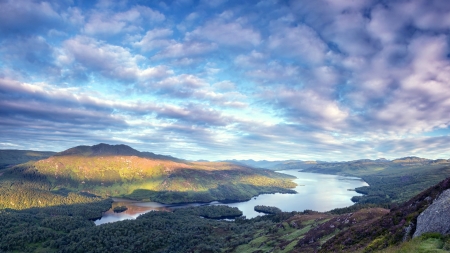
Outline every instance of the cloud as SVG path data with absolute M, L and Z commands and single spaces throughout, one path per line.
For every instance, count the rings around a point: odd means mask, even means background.
M 28 76 L 28 78 L 33 78 L 29 76 L 40 76 L 38 78 L 57 77 L 53 79 L 59 79 L 61 69 L 56 65 L 54 57 L 57 54 L 54 48 L 50 45 L 46 39 L 40 36 L 29 36 L 14 39 L 10 38 L 3 41 L 3 45 L 0 49 L 0 53 L 2 56 L 3 66 L 8 66 L 18 72 L 21 72 L 24 76 Z
M 159 29 L 158 27 L 157 29 L 153 29 L 146 32 L 145 36 L 139 41 L 134 43 L 133 45 L 141 48 L 145 51 L 149 51 L 166 47 L 171 45 L 175 43 L 172 39 L 168 39 L 173 33 L 173 31 L 169 29 L 165 28 Z
M 381 1 L 368 0 L 266 1 L 238 3 L 227 1 L 177 1 L 153 4 L 124 1 L 100 1 L 86 4 L 70 1 L 0 1 L 0 128 L 0 143 L 13 143 L 27 148 L 27 140 L 33 139 L 36 146 L 46 150 L 50 143 L 66 148 L 78 144 L 94 144 L 99 141 L 114 143 L 127 142 L 140 149 L 192 158 L 286 158 L 343 160 L 370 157 L 425 154 L 436 157 L 449 155 L 445 143 L 449 134 L 450 90 L 450 71 L 449 20 L 450 4 L 445 1 Z
M 431 131 L 438 128 L 447 128 L 450 124 L 446 116 L 450 110 L 450 89 L 448 86 L 450 79 L 450 60 L 445 56 L 449 49 L 445 36 L 434 37 L 422 36 L 411 41 L 410 48 L 410 53 L 412 60 L 410 67 L 412 67 L 409 73 L 398 80 L 399 84 L 399 88 L 393 93 L 392 101 L 376 113 L 377 119 L 381 122 L 389 123 L 388 125 L 397 131 L 418 133 Z
M 111 109 L 92 100 L 85 96 L 75 96 L 72 89 L 58 89 L 48 85 L 42 84 L 29 84 L 7 79 L 0 79 L 0 89 L 1 105 L 0 113 L 3 119 L 1 124 L 23 127 L 28 125 L 32 128 L 39 128 L 41 124 L 47 128 L 51 123 L 64 124 L 71 126 L 76 125 L 82 127 L 89 126 L 89 129 L 119 128 L 126 127 L 125 122 L 121 119 L 114 116 Z
M 8 1 L 0 1 L 0 31 L 3 35 L 22 34 L 34 34 L 56 27 L 60 27 L 61 21 L 61 16 L 58 14 L 50 3 L 42 1 Z
M 112 35 L 124 32 L 137 32 L 148 23 L 158 23 L 165 20 L 165 15 L 148 7 L 138 5 L 126 11 L 112 14 L 110 12 L 98 11 L 94 12 L 90 15 L 89 20 L 84 26 L 84 32 L 89 35 Z
M 218 43 L 222 45 L 237 47 L 249 47 L 256 46 L 260 44 L 262 39 L 260 33 L 249 27 L 243 27 L 242 24 L 235 22 L 231 22 L 227 23 L 219 20 L 213 20 L 208 22 L 203 26 L 197 28 L 185 36 L 190 39 L 198 38 Z
M 80 36 L 68 40 L 64 42 L 64 49 L 66 50 L 67 60 L 62 64 L 71 63 L 77 63 L 84 67 L 83 72 L 99 72 L 102 76 L 120 81 L 128 82 L 132 82 L 136 81 L 140 78 L 161 78 L 166 76 L 172 74 L 171 70 L 164 66 L 141 68 L 139 62 L 145 59 L 142 55 L 131 53 L 129 49 L 120 46 L 112 45 L 88 37 Z
M 163 108 L 158 111 L 158 117 L 169 118 L 185 122 L 190 124 L 188 125 L 195 125 L 218 126 L 223 126 L 227 124 L 228 119 L 218 111 L 210 109 L 207 109 L 201 106 L 190 104 L 186 108 L 174 107 L 167 107 Z
M 202 0 L 200 1 L 204 4 L 208 4 L 207 5 L 213 8 L 215 8 L 227 2 L 229 0 Z
M 171 104 L 154 103 L 149 101 L 141 102 L 124 102 L 117 99 L 106 99 L 100 95 L 85 94 L 80 88 L 60 88 L 48 84 L 40 83 L 31 84 L 18 82 L 10 79 L 0 79 L 0 122 L 2 129 L 0 137 L 7 142 L 13 139 L 9 136 L 15 136 L 15 143 L 24 144 L 32 135 L 35 141 L 49 141 L 53 143 L 62 143 L 61 138 L 65 138 L 65 144 L 68 148 L 80 139 L 89 139 L 94 143 L 99 141 L 116 143 L 115 139 L 127 139 L 132 142 L 134 141 L 141 142 L 143 137 L 135 133 L 129 133 L 131 127 L 142 129 L 143 133 L 156 131 L 164 137 L 163 133 L 171 133 L 174 137 L 192 141 L 193 138 L 208 140 L 213 136 L 209 128 L 225 126 L 233 119 L 213 109 L 208 109 L 201 105 L 192 103 L 180 106 Z M 163 141 L 170 141 L 165 137 Z M 196 135 L 192 135 L 195 131 Z
M 285 120 L 305 127 L 311 130 L 315 128 L 317 132 L 320 129 L 331 131 L 332 130 L 345 129 L 346 123 L 345 123 L 349 115 L 348 111 L 335 101 L 318 93 L 313 90 L 307 89 L 296 89 L 285 87 L 278 87 L 275 91 L 271 90 L 267 90 L 263 95 L 268 104 L 273 104 L 280 113 L 286 117 Z
M 160 51 L 151 58 L 157 60 L 159 59 L 172 58 L 179 58 L 177 59 L 183 58 L 202 55 L 208 53 L 217 49 L 217 45 L 213 44 L 198 42 L 193 41 L 193 42 L 176 43 L 172 43 Z
M 268 48 L 274 52 L 272 53 L 279 53 L 287 57 L 297 57 L 301 61 L 311 64 L 318 64 L 324 61 L 327 50 L 326 44 L 318 37 L 316 32 L 310 28 L 304 25 L 302 25 L 295 27 L 287 27 L 279 29 L 268 38 Z
M 401 2 L 392 4 L 397 8 L 397 12 L 407 12 L 414 21 L 414 23 L 419 29 L 430 30 L 444 30 L 450 28 L 450 19 L 448 15 L 450 8 L 450 4 L 445 1 L 439 1 L 435 0 L 429 1 L 419 0 L 421 1 L 407 2 L 403 3 Z

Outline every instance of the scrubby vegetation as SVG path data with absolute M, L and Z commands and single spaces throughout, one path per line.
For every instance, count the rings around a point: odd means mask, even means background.
M 349 252 L 358 249 L 365 249 L 366 252 L 383 249 L 389 246 L 398 245 L 404 240 L 410 239 L 415 231 L 418 215 L 425 210 L 439 194 L 445 190 L 450 188 L 450 178 L 447 179 L 421 193 L 408 201 L 391 208 L 390 212 L 375 222 L 366 224 L 364 226 L 354 227 L 344 232 L 337 235 L 324 244 L 322 248 L 322 252 Z

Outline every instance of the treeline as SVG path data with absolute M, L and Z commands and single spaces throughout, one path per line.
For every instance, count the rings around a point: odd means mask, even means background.
M 180 208 L 175 210 L 174 212 L 178 214 L 187 215 L 195 215 L 200 216 L 205 218 L 216 219 L 231 219 L 236 218 L 242 216 L 243 213 L 236 207 L 231 207 L 224 205 L 214 205 L 212 206 L 204 206 L 185 208 Z
M 198 202 L 205 203 L 217 200 L 223 202 L 235 202 L 246 201 L 257 195 L 265 193 L 272 193 L 276 192 L 283 193 L 288 193 L 292 194 L 297 193 L 293 190 L 284 188 L 269 186 L 257 186 L 249 184 L 245 184 L 230 182 L 227 184 L 221 184 L 214 188 L 209 189 L 205 191 L 160 191 L 141 189 L 136 189 L 130 194 L 125 195 L 122 197 L 138 200 L 159 202 L 166 204 L 171 204 L 193 202 Z
M 361 196 L 354 196 L 352 199 L 353 202 L 363 204 L 370 204 L 383 205 L 391 203 L 401 203 L 408 200 L 424 190 L 440 182 L 444 178 L 448 177 L 450 174 L 450 167 L 446 166 L 435 166 L 427 169 L 417 168 L 410 169 L 410 171 L 398 172 L 390 172 L 393 174 L 374 175 L 362 176 L 363 180 L 367 182 L 370 186 L 367 186 L 356 188 L 355 191 L 365 195 Z
M 275 214 L 283 212 L 278 208 L 277 207 L 261 205 L 258 205 L 254 207 L 254 210 L 258 212 L 269 214 Z
M 95 227 L 95 224 L 91 220 L 101 217 L 102 212 L 108 210 L 111 206 L 111 199 L 87 204 L 80 204 L 56 206 L 43 208 L 34 208 L 21 210 L 5 209 L 0 211 L 0 226 L 1 230 L 0 237 L 0 252 L 10 252 L 14 251 L 27 252 L 32 252 L 38 248 L 42 247 L 41 243 L 47 243 L 57 239 L 64 235 L 83 228 L 85 229 Z

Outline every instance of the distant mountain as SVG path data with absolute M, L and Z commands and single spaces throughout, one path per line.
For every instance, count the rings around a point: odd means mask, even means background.
M 245 166 L 249 166 L 255 168 L 261 168 L 273 170 L 290 170 L 295 169 L 302 170 L 306 172 L 313 172 L 331 174 L 339 174 L 339 172 L 346 172 L 351 171 L 352 173 L 347 173 L 349 175 L 361 169 L 364 170 L 370 167 L 384 167 L 388 166 L 392 167 L 405 166 L 422 166 L 436 164 L 450 164 L 450 159 L 440 159 L 434 160 L 412 156 L 392 160 L 388 160 L 384 158 L 374 160 L 368 159 L 362 159 L 350 161 L 329 162 L 323 161 L 313 161 L 291 160 L 269 161 L 265 160 L 257 161 L 251 159 L 247 160 L 224 160 L 227 162 Z
M 228 162 L 240 165 L 253 167 L 254 168 L 261 168 L 274 170 L 278 170 L 281 168 L 285 168 L 288 164 L 292 163 L 301 164 L 305 162 L 298 160 L 293 160 L 273 161 L 262 160 L 256 161 L 251 159 L 245 160 L 238 160 L 234 159 L 232 160 L 224 160 L 224 162 Z
M 429 159 L 412 156 L 410 157 L 408 157 L 400 158 L 392 160 L 393 163 L 410 164 L 414 163 L 419 164 L 424 164 L 434 161 Z
M 42 151 L 22 150 L 0 150 L 0 169 L 19 164 L 24 163 L 31 161 L 35 161 L 47 158 L 55 154 L 56 154 L 56 152 L 46 151 Z
M 433 160 L 424 158 L 416 157 L 405 157 L 392 160 L 387 160 L 383 158 L 375 160 L 365 159 L 351 161 L 339 162 L 324 162 L 312 164 L 303 170 L 306 172 L 312 172 L 330 174 L 355 175 L 357 176 L 358 174 L 365 175 L 367 171 L 376 171 L 380 172 L 386 168 L 391 168 L 412 167 L 434 165 L 450 165 L 450 159 L 441 159 Z M 299 164 L 299 167 L 305 165 L 303 164 Z

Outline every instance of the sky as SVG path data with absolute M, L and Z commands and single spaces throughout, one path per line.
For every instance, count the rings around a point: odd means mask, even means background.
M 276 1 L 190 0 L 156 1 L 0 0 L 0 149 L 23 149 L 61 151 L 78 145 L 113 144 L 126 144 L 136 149 L 193 160 L 253 159 L 258 160 L 284 160 L 288 159 L 334 161 L 420 156 L 434 159 L 450 157 L 450 0 L 308 0 Z

